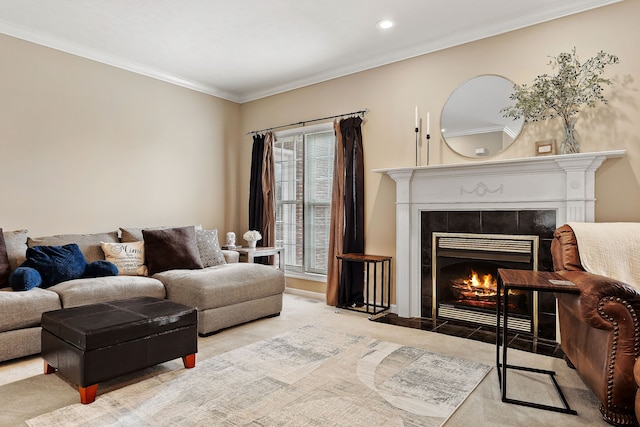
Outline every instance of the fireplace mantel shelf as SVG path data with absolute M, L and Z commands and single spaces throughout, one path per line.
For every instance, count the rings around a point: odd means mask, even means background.
M 386 174 L 396 182 L 396 294 L 397 314 L 401 317 L 420 317 L 421 283 L 421 248 L 420 217 L 422 211 L 489 210 L 517 210 L 536 209 L 556 211 L 556 224 L 560 225 L 570 221 L 593 222 L 595 214 L 595 172 L 605 160 L 625 157 L 626 150 L 614 150 L 597 152 L 484 161 L 469 163 L 376 169 L 372 172 Z
M 491 169 L 515 166 L 523 166 L 544 167 L 544 165 L 556 165 L 566 161 L 592 161 L 600 158 L 603 160 L 615 158 L 620 158 L 625 156 L 627 150 L 610 150 L 612 151 L 591 152 L 572 154 L 542 156 L 510 159 L 488 160 L 477 162 L 460 163 L 439 165 L 417 166 L 373 169 L 372 172 L 387 174 L 391 176 L 395 174 L 405 174 L 408 172 L 429 171 L 460 171 L 478 169 Z

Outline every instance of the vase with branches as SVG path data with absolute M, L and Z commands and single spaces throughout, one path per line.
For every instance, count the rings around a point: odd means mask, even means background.
M 583 107 L 595 107 L 598 101 L 607 104 L 607 100 L 603 94 L 603 85 L 610 85 L 612 80 L 602 77 L 606 66 L 620 62 L 618 57 L 601 51 L 584 62 L 580 62 L 575 48 L 569 53 L 561 53 L 556 57 L 551 57 L 549 65 L 558 72 L 554 75 L 544 74 L 536 77 L 530 86 L 526 84 L 519 85 L 515 84 L 510 99 L 516 101 L 515 105 L 502 109 L 503 116 L 517 119 L 524 117 L 525 123 L 552 119 L 556 117 L 561 118 L 565 133 L 559 152 L 563 154 L 580 152 L 580 148 L 574 133 L 575 126 L 578 115 Z

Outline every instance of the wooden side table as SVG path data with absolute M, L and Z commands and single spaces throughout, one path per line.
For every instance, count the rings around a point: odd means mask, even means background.
M 253 263 L 256 258 L 260 257 L 273 256 L 278 255 L 278 267 L 281 271 L 285 272 L 284 255 L 284 247 L 258 247 L 256 248 L 238 248 L 232 249 L 239 252 L 239 258 L 240 262 L 246 262 Z
M 364 295 L 365 299 L 363 307 L 341 307 L 346 309 L 368 313 L 370 321 L 377 315 L 390 309 L 391 265 L 392 257 L 352 253 L 346 253 L 335 257 L 343 263 L 346 262 L 363 263 L 366 275 Z M 374 282 L 371 284 L 373 295 L 373 300 L 369 300 L 371 276 Z M 378 265 L 380 265 L 380 276 L 378 273 Z M 378 284 L 378 275 L 382 279 Z M 373 267 L 373 276 L 371 273 L 371 267 Z M 340 270 L 340 277 L 342 274 L 342 267 Z M 379 299 L 377 293 L 379 288 Z
M 498 269 L 497 301 L 496 308 L 496 363 L 501 392 L 501 398 L 503 402 L 563 413 L 577 415 L 576 411 L 571 409 L 555 378 L 555 371 L 546 370 L 507 364 L 508 336 L 508 312 L 509 290 L 517 290 L 562 293 L 579 293 L 579 289 L 573 283 L 556 273 L 526 270 Z M 563 407 L 554 406 L 507 398 L 507 369 L 511 369 L 537 373 L 548 374 L 563 404 Z M 501 336 L 502 334 L 502 359 L 500 356 Z

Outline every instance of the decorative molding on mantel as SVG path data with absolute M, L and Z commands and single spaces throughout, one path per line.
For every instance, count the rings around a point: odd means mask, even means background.
M 474 188 L 470 190 L 466 190 L 463 186 L 460 186 L 460 193 L 462 194 L 466 193 L 469 194 L 475 194 L 480 197 L 482 197 L 488 193 L 498 193 L 496 192 L 502 193 L 503 189 L 503 185 L 501 185 L 492 190 L 483 182 L 479 182 Z
M 372 172 L 388 174 L 395 180 L 394 176 L 400 177 L 420 171 L 430 171 L 435 173 L 437 171 L 460 171 L 478 169 L 486 169 L 496 167 L 503 169 L 504 167 L 513 166 L 517 167 L 523 165 L 527 167 L 534 167 L 538 166 L 544 168 L 548 164 L 570 164 L 582 161 L 593 161 L 600 158 L 602 164 L 605 159 L 616 158 L 620 158 L 625 156 L 627 150 L 610 150 L 612 151 L 593 152 L 531 157 L 512 159 L 490 160 L 475 162 L 437 165 L 372 169 Z
M 420 223 L 421 211 L 488 210 L 506 210 L 547 209 L 556 211 L 556 224 L 560 225 L 572 221 L 593 222 L 595 213 L 595 172 L 605 160 L 625 157 L 625 150 L 545 156 L 457 164 L 379 169 L 372 171 L 388 175 L 396 182 L 396 303 L 399 317 L 421 317 L 421 241 Z

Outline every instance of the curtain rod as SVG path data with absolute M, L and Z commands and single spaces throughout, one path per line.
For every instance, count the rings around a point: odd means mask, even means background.
M 273 127 L 257 130 L 247 132 L 246 135 L 257 134 L 266 131 L 271 131 L 277 129 L 298 125 L 302 125 L 303 126 L 307 123 L 326 120 L 345 116 L 358 115 L 363 115 L 369 112 L 368 107 L 366 109 L 349 113 L 342 114 L 336 115 L 320 118 L 308 120 L 290 124 Z

